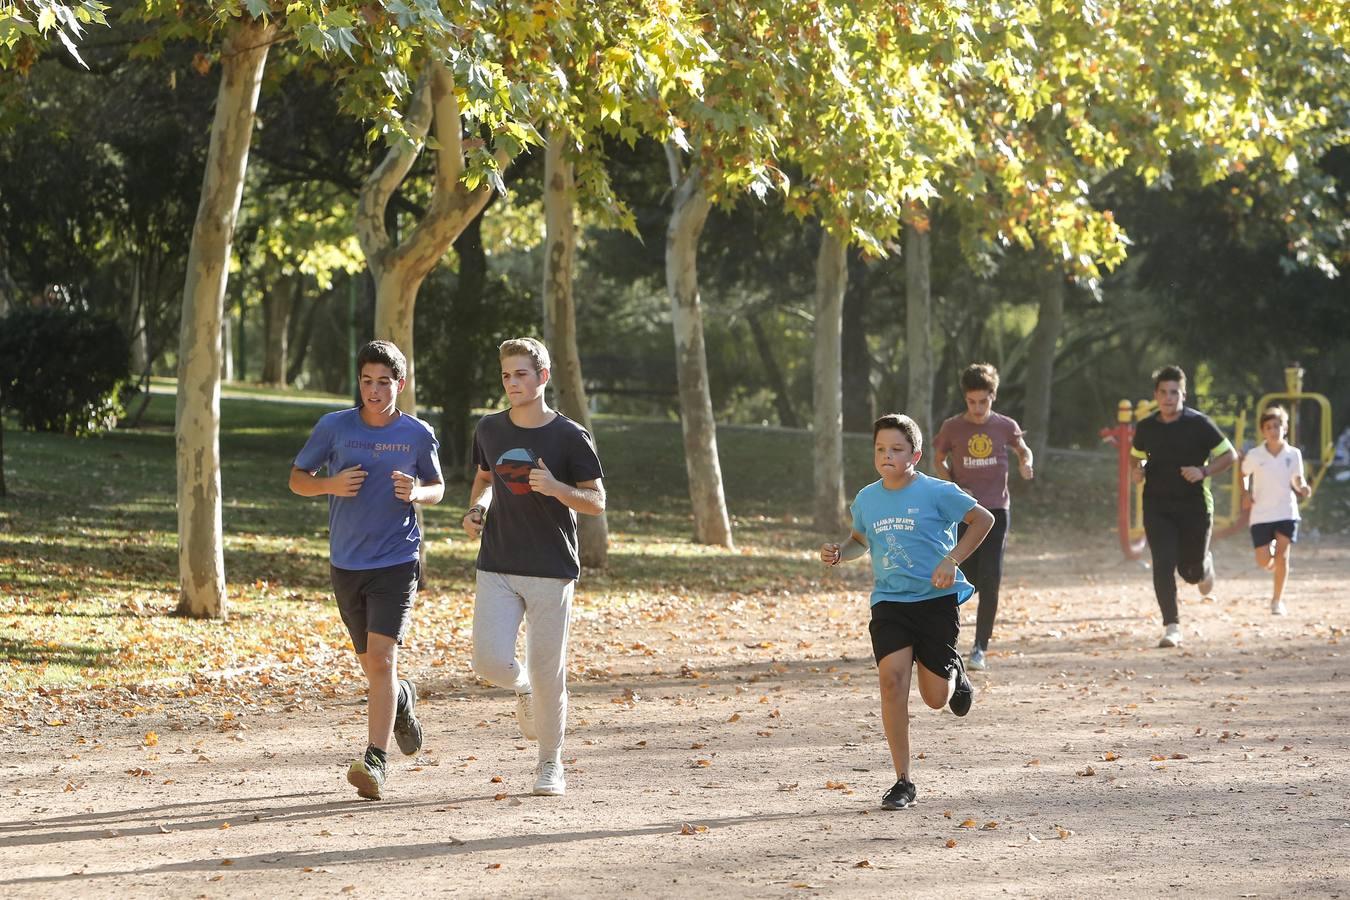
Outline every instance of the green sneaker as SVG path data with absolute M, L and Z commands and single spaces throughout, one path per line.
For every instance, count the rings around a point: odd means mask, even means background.
M 399 684 L 406 689 L 406 703 L 404 690 L 399 692 L 394 729 L 394 737 L 402 753 L 409 756 L 416 754 L 423 746 L 423 734 L 421 725 L 415 715 L 417 695 L 414 683 L 408 679 L 400 679 Z
M 349 769 L 347 777 L 348 782 L 356 787 L 358 795 L 364 798 L 375 800 L 382 799 L 382 789 L 387 777 L 386 768 L 366 756 L 352 763 Z

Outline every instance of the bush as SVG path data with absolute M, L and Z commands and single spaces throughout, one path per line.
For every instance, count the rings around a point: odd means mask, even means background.
M 24 308 L 15 309 L 0 320 L 0 405 L 16 412 L 22 428 L 78 435 L 113 427 L 123 411 L 121 394 L 130 381 L 130 350 L 128 341 L 118 323 L 107 318 L 58 308 Z

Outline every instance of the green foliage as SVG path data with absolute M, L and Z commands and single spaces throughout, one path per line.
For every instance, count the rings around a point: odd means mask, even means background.
M 109 6 L 99 0 L 13 0 L 0 3 L 0 70 L 12 68 L 24 73 L 29 69 L 49 40 L 55 36 L 78 63 L 85 64 L 77 49 L 77 42 L 83 35 L 86 26 L 93 24 L 106 25 L 105 12 Z
M 129 378 L 129 345 L 121 329 L 114 321 L 64 309 L 45 307 L 15 309 L 0 320 L 0 391 L 4 406 L 16 411 L 23 428 L 42 431 L 57 431 L 78 435 L 111 428 L 123 411 L 120 395 Z

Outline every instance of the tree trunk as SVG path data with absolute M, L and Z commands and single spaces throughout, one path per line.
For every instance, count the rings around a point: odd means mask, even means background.
M 666 148 L 673 186 L 672 211 L 667 233 L 666 260 L 667 287 L 671 298 L 678 388 L 686 463 L 696 542 L 733 548 L 734 544 L 723 488 L 709 384 L 697 271 L 697 244 L 711 207 L 697 165 L 682 172 L 677 149 L 669 143 Z
M 490 312 L 485 306 L 488 269 L 487 257 L 482 244 L 482 223 L 491 202 L 469 223 L 453 244 L 459 262 L 458 279 L 451 300 L 451 314 L 454 325 L 448 332 L 447 351 L 440 362 L 447 393 L 442 400 L 442 420 L 441 457 L 444 469 L 467 479 L 472 478 L 472 409 L 475 396 L 475 370 L 482 361 L 485 348 L 474 344 L 487 330 L 483 325 Z
M 1055 353 L 1062 329 L 1066 282 L 1063 272 L 1053 264 L 1043 274 L 1037 322 L 1032 334 L 1029 348 L 1026 383 L 1025 422 L 1026 438 L 1036 460 L 1040 460 L 1048 444 Z
M 221 331 L 221 361 L 220 378 L 222 383 L 234 382 L 233 331 L 231 318 L 227 308 L 222 310 Z
M 866 306 L 869 299 L 866 266 L 859 251 L 850 251 L 849 270 L 843 303 L 841 341 L 843 405 L 843 428 L 844 432 L 869 433 L 876 417 L 872 400 L 871 371 L 871 357 L 868 350 L 865 317 Z
M 910 223 L 905 226 L 904 261 L 906 276 L 906 351 L 908 367 L 908 393 L 905 411 L 920 427 L 924 443 L 924 468 L 931 469 L 932 454 L 928 450 L 928 443 L 934 436 L 932 430 L 933 356 L 931 336 L 931 283 L 930 279 L 931 239 L 928 221 L 919 226 Z
M 280 280 L 272 290 L 264 290 L 263 296 L 264 318 L 264 359 L 261 380 L 264 384 L 279 386 L 284 384 L 288 350 L 289 326 L 293 304 L 298 301 L 303 289 L 303 276 L 297 273 Z
M 299 322 L 292 334 L 292 339 L 288 343 L 288 358 L 285 381 L 289 385 L 294 385 L 303 373 L 304 365 L 320 313 L 327 309 L 337 290 L 335 286 L 326 293 L 317 297 L 310 303 L 302 317 L 297 316 L 292 311 L 292 322 Z
M 488 202 L 493 190 L 487 183 L 471 191 L 459 180 L 465 168 L 460 114 L 450 73 L 443 64 L 434 61 L 425 68 L 413 96 L 407 119 L 408 140 L 395 143 L 362 187 L 356 215 L 356 233 L 376 282 L 375 338 L 391 340 L 403 351 L 408 363 L 407 383 L 397 405 L 406 412 L 416 414 L 416 370 L 413 337 L 414 307 L 419 287 L 461 233 Z M 393 243 L 385 219 L 391 197 L 412 169 L 434 124 L 437 147 L 433 193 L 424 216 L 401 243 Z M 508 161 L 499 153 L 497 163 L 504 168 Z
M 139 254 L 131 257 L 132 277 L 132 288 L 129 300 L 128 331 L 131 349 L 131 370 L 138 373 L 144 370 L 148 363 L 148 341 L 142 279 L 142 260 Z
M 277 29 L 277 23 L 241 19 L 231 25 L 222 49 L 221 77 L 200 201 L 187 261 L 180 335 L 176 414 L 176 438 L 180 613 L 196 617 L 227 617 L 222 534 L 219 441 L 219 406 L 221 358 L 221 327 L 231 245 L 242 193 L 260 83 L 270 43 Z
M 792 404 L 785 377 L 773 351 L 772 343 L 763 327 L 762 314 L 757 311 L 751 311 L 746 316 L 746 322 L 759 355 L 765 372 L 765 377 L 774 393 L 774 400 L 780 423 L 783 427 L 800 428 L 800 421 Z
M 546 230 L 543 288 L 545 341 L 549 349 L 552 364 L 550 381 L 558 408 L 566 415 L 586 428 L 595 440 L 581 368 L 576 330 L 575 304 L 573 291 L 576 236 L 573 166 L 564 156 L 566 132 L 551 129 L 545 151 L 544 170 L 544 203 Z M 578 533 L 581 564 L 591 568 L 604 568 L 607 564 L 608 533 L 606 516 L 578 515 Z
M 846 246 L 838 237 L 823 229 L 816 265 L 815 332 L 813 383 L 814 412 L 813 419 L 814 522 L 816 531 L 834 535 L 845 521 L 842 433 L 842 403 L 841 338 L 843 298 L 847 281 L 847 266 Z

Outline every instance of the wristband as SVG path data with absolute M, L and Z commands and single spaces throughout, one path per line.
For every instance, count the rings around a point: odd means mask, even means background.
M 476 511 L 479 513 L 480 518 L 485 515 L 487 511 L 486 507 L 475 504 L 468 509 L 466 515 L 470 515 Z

